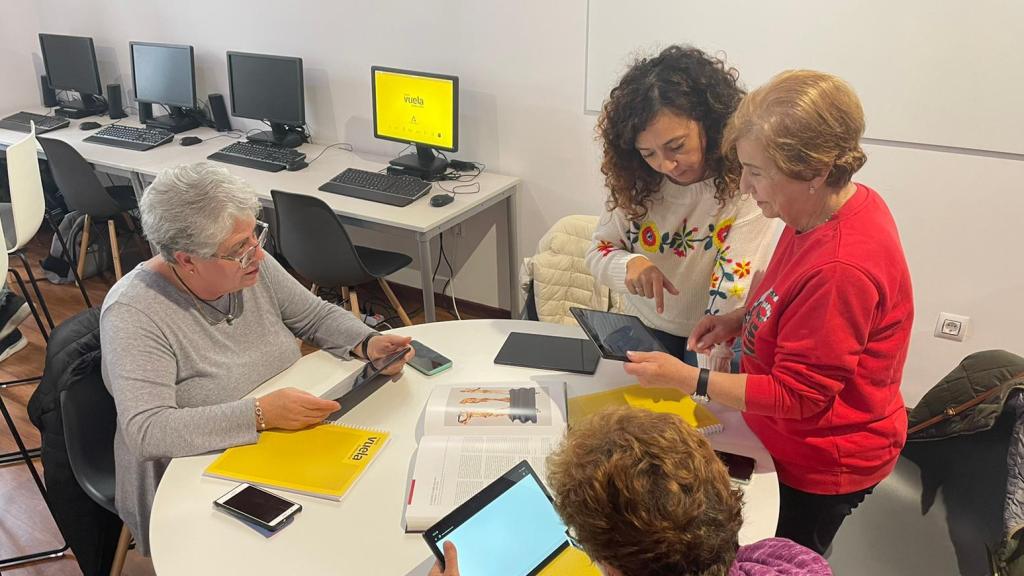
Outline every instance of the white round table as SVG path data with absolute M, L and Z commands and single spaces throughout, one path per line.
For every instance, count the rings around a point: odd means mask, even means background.
M 421 416 L 430 389 L 437 384 L 526 380 L 553 372 L 497 365 L 492 361 L 510 331 L 584 338 L 579 327 L 515 320 L 474 320 L 425 324 L 398 329 L 392 332 L 413 337 L 454 360 L 452 369 L 430 378 L 407 367 L 401 378 L 382 387 L 343 418 L 342 423 L 379 427 L 391 432 L 392 440 L 340 503 L 286 492 L 282 495 L 304 506 L 292 524 L 268 539 L 229 516 L 214 510 L 212 502 L 237 484 L 203 476 L 203 470 L 217 457 L 216 453 L 172 460 L 157 490 L 151 519 L 150 538 L 155 571 L 161 576 L 209 574 L 295 574 L 424 575 L 432 564 L 432 556 L 419 534 L 404 533 L 403 512 L 418 437 L 422 432 Z M 751 483 L 745 487 L 744 524 L 739 536 L 742 545 L 775 535 L 779 500 L 777 479 L 771 457 L 743 421 L 740 412 L 710 404 L 724 425 L 724 431 L 709 437 L 716 449 L 752 456 L 757 460 L 757 469 Z M 255 391 L 255 395 L 292 384 L 319 395 L 361 366 L 359 362 L 338 360 L 323 352 L 315 352 Z M 616 361 L 601 360 L 595 376 L 565 374 L 569 397 L 635 383 Z

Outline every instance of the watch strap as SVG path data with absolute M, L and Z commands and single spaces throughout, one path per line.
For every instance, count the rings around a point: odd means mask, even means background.
M 695 400 L 702 402 L 706 402 L 710 400 L 708 394 L 708 386 L 710 374 L 710 370 L 702 367 L 699 371 L 695 390 L 692 396 Z

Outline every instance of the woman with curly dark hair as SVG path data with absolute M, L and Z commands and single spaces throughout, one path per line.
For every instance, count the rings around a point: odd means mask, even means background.
M 703 316 L 728 312 L 743 306 L 755 272 L 766 266 L 772 248 L 775 228 L 749 197 L 738 195 L 732 178 L 728 178 L 720 147 L 724 127 L 745 93 L 737 84 L 737 72 L 722 61 L 692 47 L 670 46 L 654 57 L 639 59 L 623 76 L 605 104 L 597 126 L 604 150 L 602 169 L 609 192 L 608 210 L 598 225 L 586 261 L 598 281 L 626 295 L 626 309 L 652 327 L 668 350 L 682 359 L 686 346 L 686 337 Z
M 742 374 L 713 374 L 693 368 L 664 353 L 631 353 L 624 370 L 649 387 L 672 387 L 742 411 L 746 423 L 764 444 L 776 464 L 780 486 L 780 515 L 776 533 L 824 554 L 845 519 L 895 467 L 907 435 L 907 415 L 900 389 L 914 318 L 912 281 L 895 222 L 881 194 L 852 178 L 868 159 L 860 145 L 865 128 L 864 110 L 853 88 L 837 76 L 809 70 L 784 71 L 744 98 L 730 121 L 723 140 L 728 160 L 741 166 L 740 187 L 757 201 L 765 216 L 779 219 L 786 225 L 770 263 L 745 310 L 703 319 L 690 335 L 690 347 L 699 352 L 737 337 L 743 346 Z

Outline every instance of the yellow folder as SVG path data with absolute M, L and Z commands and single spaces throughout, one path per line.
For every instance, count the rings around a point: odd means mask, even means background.
M 601 572 L 585 553 L 576 548 L 569 546 L 564 550 L 549 564 L 538 573 L 538 576 L 564 576 L 568 575 L 577 576 L 601 576 Z
M 298 431 L 263 431 L 257 443 L 228 449 L 205 470 L 205 475 L 274 488 L 339 501 L 373 460 L 390 438 L 386 431 L 357 428 L 333 424 L 323 424 Z
M 690 397 L 675 389 L 653 388 L 645 388 L 638 385 L 632 385 L 586 395 L 573 397 L 568 400 L 569 424 L 570 428 L 588 416 L 607 408 L 617 406 L 627 406 L 646 409 L 651 411 L 675 414 L 686 422 L 706 435 L 722 431 L 722 424 L 713 413 L 704 406 L 697 403 Z

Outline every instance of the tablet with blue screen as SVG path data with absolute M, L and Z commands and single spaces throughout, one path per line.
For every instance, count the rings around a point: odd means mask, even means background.
M 423 536 L 435 556 L 443 563 L 443 542 L 452 541 L 457 548 L 460 573 L 468 575 L 481 574 L 492 576 L 531 576 L 536 574 L 569 546 L 565 526 L 555 510 L 552 498 L 528 462 L 524 460 L 454 510 L 425 532 Z

